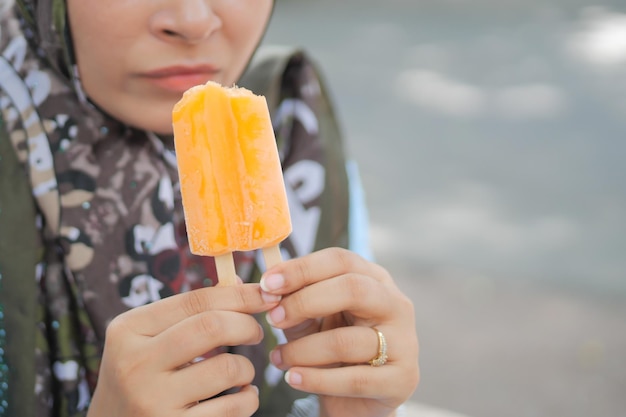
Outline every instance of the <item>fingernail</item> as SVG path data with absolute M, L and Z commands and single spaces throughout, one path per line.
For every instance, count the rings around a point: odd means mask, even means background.
M 282 306 L 278 306 L 268 312 L 266 316 L 266 317 L 268 321 L 271 325 L 275 326 L 281 322 L 284 321 L 285 317 L 285 311 L 283 307 Z
M 263 290 L 268 292 L 275 291 L 283 287 L 285 281 L 283 275 L 279 274 L 273 274 L 271 275 L 265 276 L 261 279 L 260 284 Z
M 274 366 L 279 367 L 282 365 L 282 355 L 280 349 L 275 349 L 270 352 L 270 361 Z
M 264 336 L 264 329 L 261 323 L 257 323 L 259 328 L 259 341 L 256 343 L 260 343 L 263 340 Z
M 302 383 L 302 375 L 299 373 L 290 370 L 285 373 L 285 377 L 284 377 L 286 382 L 291 385 L 301 385 Z
M 259 394 L 259 388 L 255 385 L 251 385 L 251 386 L 255 391 L 258 396 Z
M 261 291 L 261 296 L 264 302 L 268 304 L 276 303 L 282 299 L 282 296 L 280 295 L 271 294 L 264 291 Z

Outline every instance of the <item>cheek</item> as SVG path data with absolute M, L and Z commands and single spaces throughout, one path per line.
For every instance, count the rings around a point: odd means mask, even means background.
M 228 13 L 222 15 L 224 25 L 223 28 L 224 34 L 230 44 L 229 46 L 232 56 L 231 66 L 228 71 L 230 80 L 226 84 L 235 82 L 245 67 L 264 33 L 269 20 L 273 2 L 264 0 L 256 0 L 252 2 L 248 1 L 239 2 L 240 6 L 237 10 L 231 9 L 227 11 Z
M 75 25 L 78 33 L 73 33 L 75 54 L 78 71 L 84 91 L 88 97 L 102 107 L 108 107 L 110 101 L 127 88 L 125 75 L 129 67 L 128 57 L 133 45 L 127 41 L 132 38 L 125 33 L 112 29 L 110 24 L 105 24 L 99 19 L 92 18 Z M 90 35 L 97 32 L 96 36 Z
M 68 11 L 75 55 L 79 70 L 82 79 L 96 78 L 111 79 L 115 73 L 124 63 L 123 59 L 129 47 L 128 41 L 137 35 L 130 32 L 138 26 L 137 17 L 128 11 L 128 8 L 122 8 L 119 1 L 83 0 L 68 0 Z
M 119 64 L 121 61 L 121 57 L 117 56 L 111 48 L 106 48 L 102 45 L 92 44 L 93 48 L 88 48 L 76 51 L 78 72 L 80 77 L 82 86 L 87 96 L 93 101 L 102 106 L 107 107 L 108 103 L 124 88 L 124 77 Z

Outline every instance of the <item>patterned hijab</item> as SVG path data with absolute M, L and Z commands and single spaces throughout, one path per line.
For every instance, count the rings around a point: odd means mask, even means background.
M 0 416 L 8 415 L 66 416 L 85 415 L 96 382 L 106 326 L 113 317 L 127 310 L 178 293 L 214 285 L 216 273 L 213 258 L 193 256 L 189 251 L 180 197 L 176 159 L 170 142 L 151 133 L 130 128 L 104 114 L 86 100 L 76 74 L 64 0 L 17 0 L 15 7 L 5 12 L 0 21 L 0 107 L 2 121 L 0 143 L 7 138 L 26 171 L 37 212 L 39 258 L 31 280 L 14 276 L 13 283 L 35 283 L 34 295 L 27 291 L 22 303 L 12 294 L 2 298 L 7 304 L 4 313 L 0 309 Z M 247 72 L 245 79 L 258 80 L 270 73 L 279 75 L 272 85 L 271 111 L 281 155 L 295 232 L 281 246 L 286 257 L 301 256 L 323 246 L 347 246 L 348 196 L 344 155 L 333 112 L 314 66 L 298 52 L 273 65 L 259 65 Z M 288 399 L 297 395 L 283 384 L 280 372 L 267 362 L 267 351 L 277 342 L 270 328 L 266 329 L 267 342 L 258 346 L 220 349 L 244 354 L 254 362 L 257 377 L 254 383 L 261 387 L 262 405 L 258 415 L 286 415 Z M 258 253 L 235 253 L 237 274 L 245 281 L 259 279 Z M 26 328 L 34 328 L 35 363 L 23 352 L 19 352 L 22 366 L 11 365 L 11 343 L 31 336 Z M 18 316 L 31 325 L 9 335 L 12 319 L 15 330 Z
M 24 19 L 25 27 L 32 32 L 27 35 L 38 48 L 42 51 L 42 55 L 48 60 L 52 67 L 60 73 L 67 74 L 74 72 L 69 70 L 74 67 L 74 62 L 72 54 L 71 39 L 67 20 L 66 5 L 65 0 L 16 0 L 21 16 Z

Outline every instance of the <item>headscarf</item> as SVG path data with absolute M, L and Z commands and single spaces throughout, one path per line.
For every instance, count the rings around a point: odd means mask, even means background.
M 51 66 L 60 73 L 68 75 L 74 64 L 71 39 L 67 17 L 65 0 L 15 0 L 19 9 L 26 35 L 35 47 L 42 51 L 42 56 L 46 58 Z
M 0 363 L 0 416 L 7 410 L 27 410 L 22 415 L 53 416 L 84 415 L 96 384 L 106 327 L 112 318 L 128 309 L 178 293 L 214 285 L 216 273 L 213 258 L 193 256 L 189 251 L 180 197 L 175 155 L 168 142 L 149 132 L 133 129 L 106 115 L 84 98 L 73 58 L 64 0 L 17 0 L 16 7 L 2 17 L 0 39 L 0 98 L 3 127 L 27 172 L 37 209 L 41 255 L 36 269 L 35 324 L 37 328 L 34 377 L 34 401 L 23 390 L 1 389 L 4 364 Z M 323 89 L 313 66 L 300 53 L 285 61 L 277 87 L 280 93 L 273 113 L 291 207 L 294 233 L 282 246 L 287 258 L 303 255 L 323 246 L 347 246 L 347 182 L 342 151 L 334 136 L 319 133 L 335 123 Z M 279 371 L 268 364 L 267 349 L 275 345 L 277 336 L 266 326 L 267 342 L 260 346 L 229 348 L 250 358 L 257 369 L 254 383 L 261 387 L 263 411 L 285 415 L 283 404 L 296 394 L 284 386 Z M 245 281 L 259 279 L 257 252 L 235 253 L 237 274 Z M 3 404 L 2 393 L 8 393 L 8 408 Z

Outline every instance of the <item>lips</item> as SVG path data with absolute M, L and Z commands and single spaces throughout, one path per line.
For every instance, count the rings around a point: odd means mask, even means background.
M 196 85 L 204 84 L 215 77 L 220 72 L 217 68 L 207 65 L 201 65 L 197 66 L 174 66 L 161 68 L 141 74 L 141 77 L 159 88 L 173 92 L 181 93 Z

